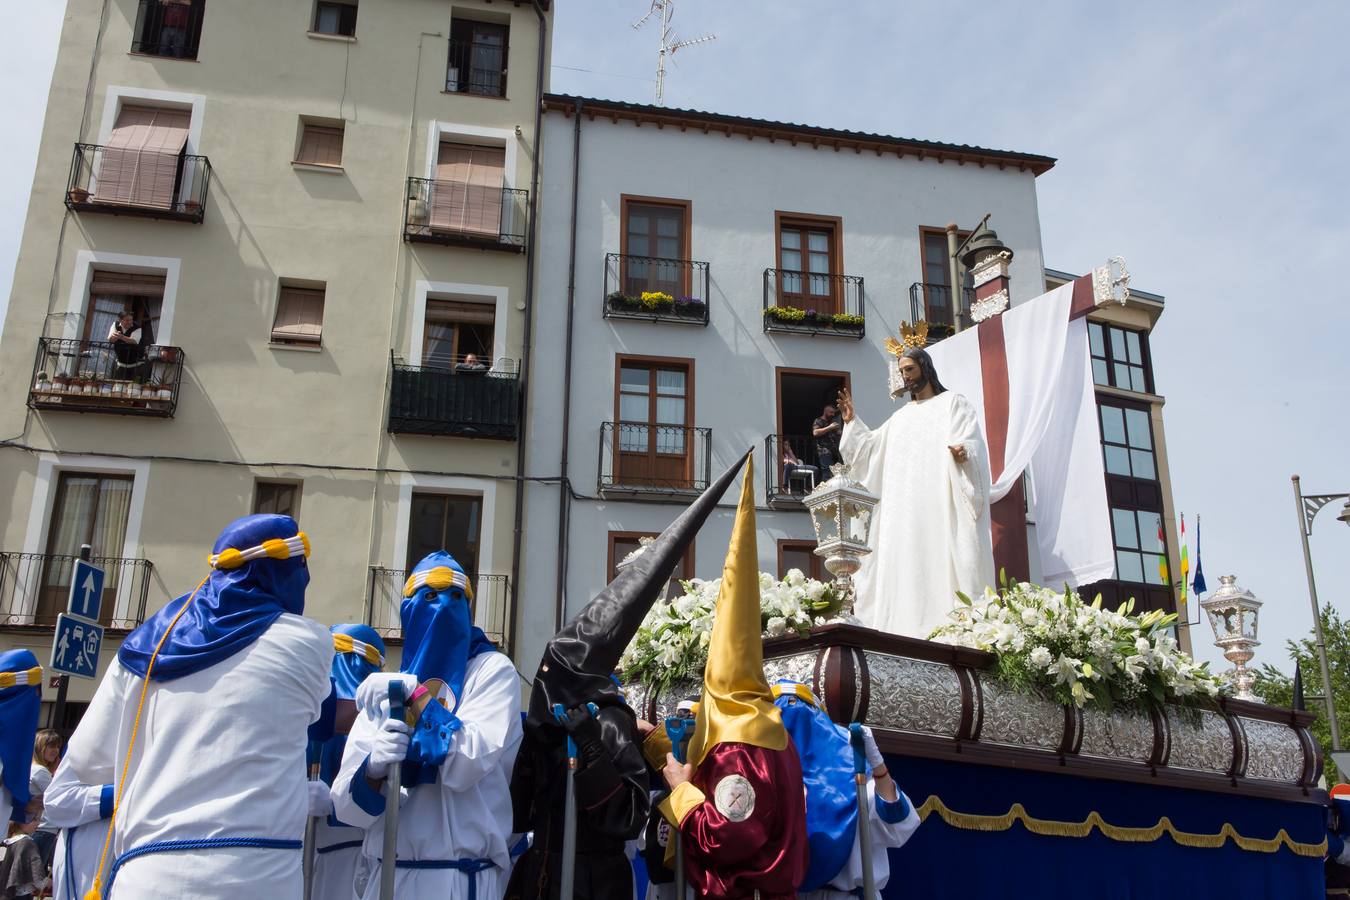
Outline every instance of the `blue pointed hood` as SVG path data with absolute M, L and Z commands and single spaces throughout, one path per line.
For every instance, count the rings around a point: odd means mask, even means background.
M 410 574 L 401 607 L 403 638 L 402 672 L 415 675 L 420 683 L 435 678 L 444 681 L 452 690 L 457 705 L 462 698 L 465 671 L 469 658 L 497 649 L 480 629 L 473 625 L 469 599 L 471 587 L 463 568 L 446 551 L 435 551 L 420 561 Z
M 0 761 L 3 765 L 3 784 L 13 797 L 12 820 L 21 823 L 27 821 L 25 808 L 31 799 L 29 780 L 41 702 L 41 678 L 39 664 L 33 653 L 25 649 L 16 649 L 0 653 L 0 672 L 11 673 L 22 682 L 0 690 Z M 38 669 L 37 683 L 27 683 L 32 669 Z
M 156 657 L 152 678 L 164 681 L 194 673 L 224 660 L 255 642 L 282 613 L 302 614 L 309 577 L 307 565 L 308 541 L 292 517 L 277 515 L 250 515 L 231 522 L 216 541 L 210 558 L 211 572 L 198 591 L 178 597 L 129 634 L 118 653 L 122 666 L 145 678 L 151 655 L 176 615 L 190 599 L 192 605 L 177 622 Z M 268 541 L 273 555 L 259 550 Z M 282 549 L 287 541 L 291 549 Z
M 796 682 L 781 680 L 772 687 L 776 704 L 781 711 L 782 720 L 799 754 L 807 798 L 807 831 L 810 855 L 807 873 L 799 889 L 803 893 L 820 889 L 834 878 L 848 862 L 856 836 L 857 820 L 857 802 L 852 749 L 846 731 L 831 720 L 807 686 Z
M 332 665 L 332 677 L 337 698 L 347 700 L 355 699 L 357 687 L 371 674 L 382 670 L 386 649 L 383 640 L 372 627 L 362 624 L 340 624 L 330 627 L 335 638 L 335 653 Z M 380 659 L 373 660 L 348 643 L 341 640 L 338 636 L 344 636 L 377 652 Z

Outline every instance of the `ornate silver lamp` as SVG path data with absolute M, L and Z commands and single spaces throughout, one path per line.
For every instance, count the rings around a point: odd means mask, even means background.
M 872 552 L 868 542 L 872 513 L 879 499 L 850 477 L 847 465 L 841 463 L 831 466 L 831 477 L 802 499 L 810 513 L 817 540 L 815 554 L 824 558 L 824 566 L 835 578 L 836 587 L 843 593 L 844 599 L 840 617 L 852 616 L 854 603 L 854 589 L 852 578 L 861 565 L 862 557 Z
M 1207 614 L 1215 636 L 1215 644 L 1235 667 L 1232 675 L 1238 699 L 1251 700 L 1257 699 L 1251 690 L 1255 675 L 1247 666 L 1260 642 L 1257 638 L 1258 616 L 1262 603 L 1251 592 L 1240 587 L 1232 574 L 1220 577 L 1221 586 L 1200 604 Z

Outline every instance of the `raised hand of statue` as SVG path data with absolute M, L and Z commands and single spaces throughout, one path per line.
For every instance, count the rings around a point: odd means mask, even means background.
M 964 463 L 968 461 L 969 455 L 964 445 L 955 445 L 949 447 L 952 457 L 958 463 Z
M 851 392 L 846 388 L 841 388 L 837 395 L 837 406 L 841 417 L 844 423 L 852 421 L 854 417 L 854 410 L 851 397 Z

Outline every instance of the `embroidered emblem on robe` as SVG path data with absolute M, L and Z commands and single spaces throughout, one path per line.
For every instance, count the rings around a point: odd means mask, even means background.
M 755 792 L 749 781 L 741 775 L 733 774 L 725 777 L 718 782 L 714 792 L 714 801 L 716 809 L 728 820 L 732 822 L 746 821 L 753 814 L 755 806 Z

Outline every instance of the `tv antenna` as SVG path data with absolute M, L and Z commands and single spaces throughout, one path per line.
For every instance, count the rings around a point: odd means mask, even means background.
M 661 30 L 655 93 L 655 104 L 663 105 L 666 56 L 673 58 L 676 51 L 682 48 L 715 40 L 717 36 L 710 34 L 688 40 L 680 40 L 671 29 L 670 22 L 674 13 L 674 0 L 651 0 L 651 6 L 645 15 L 632 24 L 634 29 L 639 29 L 659 13 Z

